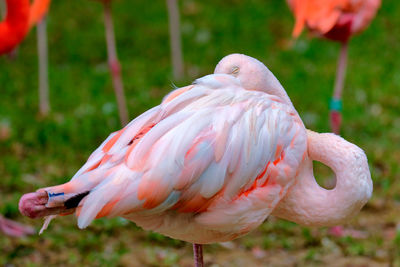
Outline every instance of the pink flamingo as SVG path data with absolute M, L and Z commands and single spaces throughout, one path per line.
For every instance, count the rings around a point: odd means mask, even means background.
M 323 1 L 319 0 L 286 0 L 294 13 L 296 21 L 293 32 L 293 36 L 298 37 L 305 26 L 311 31 L 318 35 L 334 41 L 341 42 L 341 48 L 338 63 L 333 96 L 330 105 L 330 114 L 331 128 L 334 133 L 339 134 L 341 122 L 341 112 L 342 104 L 341 100 L 347 63 L 348 46 L 348 42 L 351 36 L 361 32 L 368 26 L 375 15 L 381 3 L 381 0 L 327 0 Z
M 176 90 L 167 95 L 161 104 L 140 115 L 121 130 L 111 134 L 89 158 L 87 162 L 68 183 L 39 190 L 22 196 L 19 207 L 22 214 L 34 218 L 48 216 L 44 226 L 57 214 L 76 212 L 79 228 L 86 228 L 95 218 L 121 216 L 130 220 L 147 230 L 152 230 L 170 237 L 194 243 L 195 266 L 203 266 L 201 244 L 228 241 L 246 234 L 260 225 L 270 214 L 296 222 L 303 225 L 318 226 L 336 225 L 346 221 L 357 213 L 370 197 L 372 192 L 372 183 L 366 156 L 361 149 L 336 135 L 328 133 L 320 134 L 306 130 L 283 87 L 271 72 L 259 60 L 240 54 L 233 54 L 222 59 L 215 69 L 215 73 L 196 80 L 193 84 Z M 312 160 L 317 160 L 331 167 L 336 174 L 337 183 L 333 191 L 319 187 L 313 175 Z

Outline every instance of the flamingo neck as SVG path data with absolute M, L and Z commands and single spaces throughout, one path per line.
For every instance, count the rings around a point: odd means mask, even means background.
M 328 226 L 337 225 L 343 223 L 356 214 L 372 195 L 372 184 L 367 159 L 364 153 L 361 149 L 338 136 L 333 134 L 318 134 L 307 130 L 308 138 L 308 156 L 304 161 L 297 178 L 297 182 L 291 189 L 275 210 L 273 214 L 279 217 L 293 221 L 303 225 L 312 226 Z M 335 188 L 331 190 L 327 190 L 319 186 L 313 174 L 312 164 L 312 160 L 320 161 L 330 167 L 336 175 L 336 184 Z
M 275 95 L 282 99 L 285 103 L 295 110 L 296 110 L 293 105 L 286 91 L 281 84 L 278 79 L 274 76 L 272 72 L 268 69 L 267 81 L 264 82 L 264 87 L 267 88 L 263 90 L 270 94 Z

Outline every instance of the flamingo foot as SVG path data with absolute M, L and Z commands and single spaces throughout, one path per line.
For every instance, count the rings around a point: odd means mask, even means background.
M 26 226 L 17 222 L 7 219 L 0 215 L 0 231 L 4 233 L 6 235 L 13 237 L 21 237 L 34 234 L 35 231 L 33 227 L 29 226 Z

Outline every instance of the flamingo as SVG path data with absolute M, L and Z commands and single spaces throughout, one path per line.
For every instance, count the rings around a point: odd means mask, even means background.
M 85 228 L 96 218 L 121 216 L 148 230 L 155 231 L 167 236 L 194 243 L 195 266 L 202 266 L 202 244 L 227 241 L 243 236 L 260 225 L 270 214 L 308 226 L 328 226 L 343 223 L 355 215 L 372 195 L 372 184 L 367 159 L 362 149 L 331 133 L 317 133 L 306 129 L 285 90 L 269 69 L 258 60 L 242 54 L 232 54 L 222 59 L 217 65 L 214 73 L 198 79 L 191 85 L 174 90 L 164 98 L 161 104 L 145 112 L 119 131 L 112 133 L 93 153 L 88 160 L 68 183 L 40 189 L 22 196 L 19 203 L 21 213 L 32 218 L 48 216 L 42 231 L 56 214 L 76 213 L 79 228 Z M 312 160 L 317 160 L 331 167 L 336 174 L 337 180 L 336 186 L 332 191 L 321 188 L 313 177 Z
M 29 0 L 6 0 L 7 8 L 7 13 L 5 18 L 0 24 L 0 55 L 5 54 L 10 52 L 23 40 L 29 29 L 28 24 L 30 5 Z
M 335 41 L 340 42 L 341 46 L 337 68 L 333 95 L 330 104 L 330 120 L 331 128 L 334 133 L 339 134 L 342 119 L 341 114 L 342 104 L 341 100 L 347 63 L 348 45 L 348 41 L 352 35 L 362 32 L 371 22 L 381 4 L 381 0 L 327 0 L 323 1 L 317 0 L 287 0 L 288 3 L 294 14 L 296 20 L 292 35 L 296 38 L 300 35 L 305 26 L 311 31 L 322 37 Z
M 12 51 L 24 38 L 31 28 L 40 21 L 47 12 L 50 0 L 38 0 L 34 1 L 31 6 L 29 0 L 6 0 L 7 8 L 7 12 L 5 20 L 0 23 L 0 55 L 8 53 Z
M 6 0 L 7 8 L 7 13 L 5 18 L 0 24 L 0 55 L 8 53 L 12 51 L 24 38 L 28 31 L 29 27 L 28 28 L 29 11 L 30 5 L 29 0 Z M 10 236 L 18 237 L 33 233 L 33 228 L 18 223 L 11 220 L 7 219 L 0 215 L 0 231 Z

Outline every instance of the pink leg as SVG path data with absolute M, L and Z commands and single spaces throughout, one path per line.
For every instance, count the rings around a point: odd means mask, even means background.
M 167 0 L 167 4 L 169 20 L 170 41 L 171 49 L 171 54 L 173 66 L 173 74 L 174 78 L 179 80 L 183 78 L 183 61 L 181 44 L 180 27 L 180 22 L 178 5 L 177 0 Z
M 4 217 L 0 215 L 0 231 L 9 236 L 14 237 L 20 237 L 28 235 L 34 234 L 34 228 L 27 226 L 21 224 L 5 218 Z
M 338 62 L 333 97 L 330 104 L 330 119 L 332 132 L 336 134 L 340 134 L 340 129 L 342 118 L 341 114 L 342 104 L 341 100 L 344 83 L 345 76 L 347 63 L 347 57 L 348 43 L 342 43 Z
M 46 116 L 49 112 L 50 108 L 49 99 L 49 93 L 48 70 L 48 50 L 47 43 L 46 22 L 46 18 L 43 18 L 37 25 L 37 32 L 38 52 L 39 74 L 39 110 L 40 114 Z
M 193 244 L 193 248 L 195 264 L 195 267 L 202 267 L 204 266 L 203 262 L 203 258 L 202 245 L 200 244 Z
M 331 108 L 330 113 L 331 131 L 334 133 L 339 135 L 340 133 L 340 127 L 342 119 L 342 116 L 340 110 L 336 110 Z
M 129 117 L 126 104 L 122 80 L 121 75 L 121 68 L 117 56 L 115 40 L 112 18 L 111 9 L 111 1 L 103 1 L 104 7 L 104 21 L 105 25 L 106 37 L 108 56 L 108 61 L 111 73 L 117 101 L 120 118 L 121 123 L 124 127 L 128 122 Z

